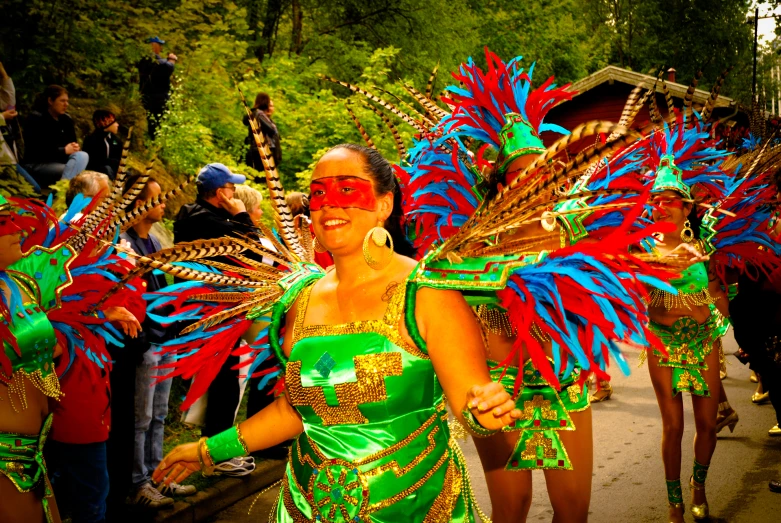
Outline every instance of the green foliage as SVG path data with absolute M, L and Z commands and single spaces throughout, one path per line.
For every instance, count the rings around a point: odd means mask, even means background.
M 14 166 L 10 165 L 0 165 L 0 194 L 6 196 L 37 197 L 33 187 L 23 178 L 19 175 Z
M 750 104 L 753 36 L 753 25 L 745 23 L 751 4 L 748 0 L 582 0 L 590 19 L 591 26 L 609 45 L 609 59 L 611 63 L 645 73 L 655 74 L 658 69 L 675 67 L 679 82 L 689 83 L 698 71 L 703 71 L 702 87 L 709 88 L 722 72 L 731 66 L 735 67 L 725 83 L 722 93 Z
M 72 111 L 82 137 L 91 131 L 90 115 L 95 108 L 108 107 L 119 115 L 122 126 L 136 126 L 131 151 L 134 167 L 140 169 L 156 155 L 155 173 L 166 189 L 210 162 L 223 162 L 263 186 L 263 176 L 244 165 L 247 131 L 236 87 L 241 88 L 251 106 L 258 92 L 268 92 L 274 101 L 283 154 L 280 173 L 287 189 L 306 191 L 314 163 L 330 146 L 363 140 L 345 111 L 348 104 L 386 157 L 396 159 L 395 145 L 384 123 L 364 105 L 363 98 L 317 77 L 322 74 L 357 84 L 408 110 L 415 105 L 398 83 L 399 78 L 422 90 L 433 67 L 441 64 L 433 94 L 439 94 L 460 62 L 470 57 L 483 64 L 485 45 L 505 59 L 523 54 L 526 66 L 536 61 L 535 83 L 555 74 L 558 84 L 577 80 L 611 63 L 645 72 L 674 65 L 680 81 L 687 82 L 702 68 L 705 88 L 729 65 L 737 65 L 722 93 L 746 101 L 750 92 L 752 27 L 744 23 L 749 0 L 543 0 L 535 2 L 508 0 L 430 0 L 424 4 L 413 0 L 224 0 L 47 0 L 5 0 L 0 18 L 0 58 L 16 83 L 22 117 L 29 111 L 35 93 L 51 82 L 61 83 L 71 91 Z M 151 53 L 144 39 L 157 34 L 167 41 L 164 51 L 179 55 L 170 103 L 155 141 L 145 138 L 146 121 L 137 86 L 137 62 Z M 765 80 L 772 60 L 759 58 L 760 84 L 769 90 L 774 86 Z M 169 204 L 167 216 L 175 215 L 178 205 L 194 197 L 192 188 L 187 196 Z M 393 120 L 408 144 L 414 132 L 408 125 Z

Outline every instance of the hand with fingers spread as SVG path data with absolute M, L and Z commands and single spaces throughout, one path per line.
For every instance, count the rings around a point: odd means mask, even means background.
M 500 383 L 490 382 L 482 386 L 476 385 L 468 390 L 466 406 L 482 427 L 489 430 L 498 430 L 520 418 L 522 412 L 515 407 L 515 403 L 510 395 Z
M 164 483 L 167 485 L 172 482 L 181 483 L 192 474 L 203 470 L 201 464 L 205 460 L 209 460 L 208 453 L 201 458 L 199 448 L 200 442 L 195 442 L 180 445 L 171 450 L 160 463 L 153 473 L 153 479 L 157 484 Z M 209 467 L 214 464 L 205 462 L 205 466 Z
M 141 326 L 136 317 L 124 307 L 112 306 L 103 310 L 104 315 L 108 321 L 118 323 L 124 333 L 130 337 L 135 338 L 141 330 Z

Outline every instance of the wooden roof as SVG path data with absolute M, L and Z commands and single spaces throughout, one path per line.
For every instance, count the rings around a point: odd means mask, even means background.
M 582 79 L 572 85 L 569 90 L 578 92 L 574 98 L 583 93 L 606 82 L 612 84 L 616 81 L 629 85 L 633 87 L 642 84 L 648 89 L 658 80 L 652 76 L 610 65 Z M 666 84 L 672 96 L 676 98 L 683 98 L 689 86 L 667 81 Z M 696 88 L 693 98 L 694 104 L 703 105 L 710 96 L 710 92 Z M 715 107 L 729 107 L 737 104 L 734 100 L 720 95 L 715 103 Z M 661 82 L 657 82 L 656 92 L 662 93 Z

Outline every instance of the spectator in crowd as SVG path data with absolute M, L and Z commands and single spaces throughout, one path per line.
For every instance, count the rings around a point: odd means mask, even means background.
M 237 185 L 243 184 L 247 179 L 242 175 L 234 174 L 223 164 L 207 164 L 199 173 L 196 182 L 198 193 L 196 201 L 181 208 L 174 223 L 174 236 L 176 242 L 186 242 L 245 234 L 256 231 L 254 224 L 243 202 L 235 198 Z M 229 428 L 233 425 L 240 397 L 238 371 L 231 369 L 239 363 L 239 357 L 230 356 L 226 361 L 208 389 L 208 398 L 202 435 L 207 438 Z
M 94 128 L 94 132 L 85 138 L 83 150 L 89 155 L 88 169 L 107 174 L 113 181 L 118 170 L 122 154 L 123 145 L 117 136 L 119 125 L 114 114 L 107 110 L 99 109 L 94 112 L 92 117 Z
M 164 59 L 162 54 L 165 41 L 156 36 L 146 40 L 151 44 L 152 56 L 146 57 L 138 64 L 139 74 L 139 86 L 142 97 L 142 103 L 147 112 L 148 130 L 149 136 L 155 138 L 158 126 L 166 107 L 170 93 L 171 78 L 174 72 L 176 63 L 178 59 L 174 53 L 168 53 Z
M 256 227 L 260 222 L 263 212 L 261 208 L 262 195 L 258 190 L 246 185 L 237 185 L 235 193 L 235 198 L 243 202 L 246 210 Z
M 45 453 L 51 483 L 61 511 L 70 513 L 72 523 L 100 523 L 106 521 L 107 502 L 110 480 L 108 472 L 107 443 L 112 426 L 112 398 L 110 378 L 107 367 L 99 369 L 101 380 L 96 380 L 89 375 L 96 369 L 83 358 L 75 358 L 71 361 L 61 361 L 58 365 L 69 370 L 60 378 L 60 386 L 64 394 L 61 400 L 54 403 L 52 429 L 48 437 Z M 109 180 L 105 174 L 86 171 L 71 180 L 66 196 L 66 201 L 69 206 L 78 193 L 92 198 L 100 193 L 107 194 Z
M 167 372 L 156 367 L 172 362 L 173 355 L 161 355 L 155 351 L 154 345 L 167 341 L 166 329 L 147 318 L 142 329 L 143 333 L 135 343 L 139 357 L 135 375 L 135 438 L 132 480 L 133 492 L 130 497 L 131 503 L 151 508 L 157 508 L 173 504 L 173 499 L 164 494 L 189 495 L 195 494 L 196 490 L 192 485 L 180 485 L 174 482 L 167 486 L 161 485 L 156 488 L 151 481 L 151 474 L 163 458 L 162 450 L 165 419 L 167 415 L 171 383 L 170 379 L 157 382 L 158 376 Z M 145 214 L 144 218 L 121 235 L 122 239 L 127 240 L 135 253 L 142 255 L 149 255 L 161 250 L 160 240 L 150 232 L 154 224 L 162 221 L 166 204 L 160 204 Z M 158 197 L 161 192 L 160 184 L 151 177 L 135 200 L 127 206 L 126 212 L 131 212 L 149 199 Z M 150 272 L 145 275 L 148 293 L 158 291 L 167 285 L 164 275 Z M 129 178 L 125 185 L 126 191 L 139 182 L 140 174 Z
M 309 203 L 308 198 L 304 193 L 298 192 L 288 192 L 285 197 L 286 203 L 294 217 L 302 214 L 308 217 L 309 215 Z
M 40 96 L 35 111 L 30 114 L 25 132 L 25 145 L 24 166 L 42 188 L 47 187 L 61 179 L 69 180 L 85 170 L 89 159 L 87 153 L 83 152 L 78 144 L 73 121 L 67 113 L 69 102 L 68 92 L 62 87 L 57 85 L 49 85 Z
M 110 183 L 109 177 L 105 174 L 93 171 L 84 171 L 70 181 L 65 197 L 66 204 L 69 208 L 77 194 L 81 194 L 87 197 L 92 198 L 99 195 L 100 199 L 94 205 L 99 205 L 100 201 L 108 194 Z
M 18 149 L 17 144 L 20 135 L 18 123 L 16 119 L 18 115 L 16 108 L 15 88 L 12 80 L 5 70 L 0 61 L 0 167 L 9 166 L 15 170 L 36 192 L 40 192 L 40 187 L 33 177 L 18 163 Z
M 274 111 L 274 105 L 268 94 L 261 92 L 256 97 L 254 105 L 252 109 L 252 117 L 265 137 L 268 144 L 271 150 L 275 165 L 279 167 L 282 160 L 282 155 L 279 132 L 277 127 L 272 118 Z M 246 157 L 246 161 L 247 165 L 257 170 L 262 171 L 263 167 L 255 142 L 249 120 L 249 116 L 245 115 L 243 119 L 244 124 L 249 127 L 248 136 L 245 141 L 250 147 Z

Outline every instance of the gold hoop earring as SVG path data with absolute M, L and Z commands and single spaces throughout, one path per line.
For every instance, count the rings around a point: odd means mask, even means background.
M 318 241 L 316 237 L 317 236 L 313 236 L 313 250 L 317 253 L 325 253 L 329 251 L 321 245 Z
M 379 270 L 383 269 L 389 264 L 393 257 L 394 251 L 394 246 L 392 238 L 389 232 L 383 226 L 378 226 L 371 229 L 366 235 L 363 242 L 363 254 L 366 262 L 372 269 Z M 370 240 L 377 248 L 382 248 L 386 247 L 388 242 L 390 243 L 390 249 L 383 259 L 376 259 L 370 252 Z
M 685 243 L 691 243 L 694 238 L 694 233 L 691 227 L 691 222 L 687 219 L 684 224 L 684 226 L 680 234 L 681 241 Z

